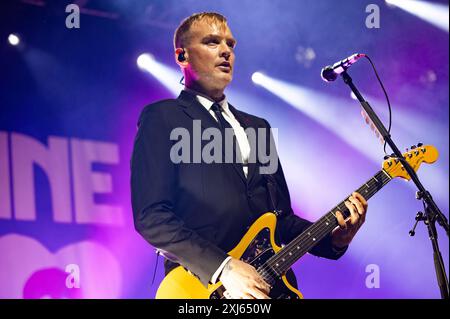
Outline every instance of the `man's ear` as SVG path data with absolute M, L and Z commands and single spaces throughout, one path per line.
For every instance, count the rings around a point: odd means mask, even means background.
M 187 67 L 188 63 L 188 58 L 186 50 L 182 48 L 177 48 L 175 51 L 175 56 L 176 62 L 179 66 L 183 68 Z

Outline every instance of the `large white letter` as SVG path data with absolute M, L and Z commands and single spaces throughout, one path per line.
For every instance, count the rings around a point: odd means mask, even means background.
M 95 204 L 94 197 L 94 193 L 108 193 L 112 192 L 112 179 L 110 174 L 92 171 L 92 163 L 115 164 L 119 164 L 119 154 L 118 145 L 111 143 L 74 139 L 71 140 L 73 177 L 74 187 L 74 194 L 76 217 L 77 223 L 101 223 L 123 225 L 123 219 L 122 210 L 120 206 L 116 206 L 103 204 Z
M 15 219 L 20 220 L 36 220 L 34 178 L 33 169 L 35 164 L 42 168 L 48 179 L 50 187 L 54 220 L 58 222 L 72 222 L 71 210 L 69 169 L 68 164 L 68 144 L 66 138 L 52 137 L 48 137 L 48 148 L 34 139 L 18 133 L 11 133 L 13 177 L 13 190 L 15 214 Z

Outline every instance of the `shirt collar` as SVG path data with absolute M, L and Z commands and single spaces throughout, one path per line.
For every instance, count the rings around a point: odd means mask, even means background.
M 208 97 L 198 92 L 191 89 L 186 88 L 183 90 L 190 92 L 195 95 L 197 100 L 201 105 L 205 107 L 207 111 L 211 111 L 210 110 L 215 101 Z M 222 108 L 224 112 L 228 115 L 233 117 L 229 108 L 226 96 L 222 99 L 223 100 L 217 102 Z

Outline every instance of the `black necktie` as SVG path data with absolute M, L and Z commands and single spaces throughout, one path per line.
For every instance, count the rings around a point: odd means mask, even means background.
M 217 103 L 214 103 L 211 107 L 211 108 L 215 114 L 217 119 L 218 119 L 218 123 L 225 137 L 225 128 L 229 128 L 233 130 L 233 148 L 236 153 L 236 154 L 232 153 L 232 159 L 233 159 L 237 158 L 240 164 L 242 164 L 241 158 L 242 159 L 236 135 L 234 134 L 234 130 L 230 124 L 224 117 L 222 113 L 223 109 L 221 105 Z
M 228 121 L 227 122 L 222 114 L 223 108 L 218 103 L 214 103 L 211 107 L 211 108 L 215 114 L 218 121 L 219 125 L 221 129 L 230 128 L 232 128 Z

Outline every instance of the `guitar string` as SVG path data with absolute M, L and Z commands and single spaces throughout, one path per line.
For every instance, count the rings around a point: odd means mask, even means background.
M 275 281 L 277 277 L 281 276 L 273 266 L 277 264 L 277 256 L 282 259 L 280 251 L 260 267 L 258 268 L 258 272 L 259 272 L 263 280 L 270 284 Z M 320 222 L 321 220 L 328 219 L 330 212 L 334 217 L 333 211 L 337 210 L 341 204 L 339 204 L 329 212 L 319 219 L 319 221 L 313 224 L 308 232 L 314 237 L 321 237 L 330 231 L 331 227 L 330 226 Z M 306 234 L 306 229 L 298 238 L 293 240 L 289 245 L 297 241 L 304 243 L 298 243 L 297 247 L 301 247 L 304 254 L 315 245 L 315 242 L 308 243 L 302 238 L 302 234 Z M 296 255 L 292 254 L 295 255 L 290 258 L 286 256 L 283 262 L 286 262 L 286 258 L 289 263 L 298 259 Z M 370 197 L 378 191 L 378 189 L 373 188 L 373 191 L 366 192 Z M 336 219 L 331 223 L 336 226 L 332 226 L 334 230 L 337 225 L 337 220 Z M 376 182 L 372 179 L 368 181 L 369 189 L 371 189 L 370 181 Z M 220 299 L 225 299 L 225 295 L 221 295 Z M 275 276 L 275 279 L 271 274 L 272 272 Z M 309 249 L 302 249 L 307 247 Z M 315 233 L 313 236 L 313 232 Z
M 258 268 L 258 271 L 262 272 L 262 278 L 269 283 L 272 283 L 276 279 L 271 275 L 274 274 L 277 278 L 285 272 L 279 273 L 274 266 L 278 263 L 275 257 L 272 262 L 271 259 L 262 266 Z M 313 231 L 316 232 L 315 237 L 320 237 L 325 235 L 331 231 L 331 227 L 322 225 L 321 227 L 315 227 L 318 228 Z M 316 243 L 314 241 L 309 243 L 305 243 L 296 245 L 302 248 L 303 254 L 310 250 Z M 293 264 L 299 258 L 297 254 L 292 254 L 289 258 L 289 256 L 284 257 L 283 263 L 287 262 Z M 308 231 L 312 234 L 313 230 L 312 230 Z M 302 237 L 300 241 L 304 241 Z M 274 256 L 278 256 L 278 254 Z
M 280 259 L 284 258 L 283 263 L 288 262 L 296 261 L 298 256 L 294 253 L 288 256 L 281 256 L 280 252 L 275 255 L 260 267 L 257 269 L 264 272 L 263 276 L 268 277 L 264 275 L 266 272 L 269 276 L 271 272 L 275 273 L 276 277 L 280 275 L 273 266 L 280 263 Z M 338 209 L 342 211 L 340 203 L 333 209 L 328 213 L 322 217 L 319 221 L 313 224 L 311 229 L 308 230 L 308 233 L 310 233 L 309 237 L 313 236 L 313 238 L 320 237 L 327 234 L 330 230 L 332 230 L 330 226 L 320 222 L 321 220 L 328 219 L 330 213 L 335 216 L 333 212 Z M 291 246 L 295 246 L 303 248 L 307 248 L 305 253 L 315 246 L 316 242 L 315 241 L 308 243 L 302 243 L 306 239 L 300 238 L 301 234 L 300 236 L 288 245 Z M 380 184 L 381 183 L 374 178 L 371 178 L 367 183 L 362 186 L 359 190 L 365 188 L 366 184 L 369 186 L 369 191 L 364 194 L 369 196 L 370 199 L 373 195 L 380 190 L 377 188 L 371 188 Z M 392 178 L 383 178 L 381 175 L 381 181 L 382 187 L 386 185 Z M 375 175 L 375 177 L 382 174 L 379 174 L 384 171 L 382 170 Z M 334 223 L 336 224 L 333 229 L 337 226 L 337 221 L 335 218 Z M 295 245 L 294 242 L 299 242 Z M 302 249 L 303 252 L 306 249 Z M 372 183 L 373 185 L 369 185 Z
M 259 269 L 267 273 L 274 272 L 278 276 L 280 275 L 273 266 L 277 264 L 277 260 L 278 262 L 281 257 L 282 259 L 281 254 L 276 254 L 277 257 L 273 257 L 270 259 L 261 267 Z M 328 226 L 330 225 L 323 226 L 323 224 L 312 228 L 308 231 L 310 234 L 314 231 L 317 238 L 329 232 L 332 228 Z M 305 243 L 302 244 L 299 242 L 304 241 L 304 238 L 297 238 L 300 240 L 295 240 L 291 243 L 298 241 L 297 245 L 303 248 L 307 248 L 306 252 L 314 246 L 316 242 Z M 298 255 L 292 254 L 295 255 L 290 257 L 288 256 L 285 257 L 283 262 L 287 261 L 289 262 L 297 260 Z M 374 188 L 373 192 L 365 193 L 372 196 L 379 190 Z M 383 186 L 387 184 L 390 179 L 388 180 L 383 180 Z M 321 220 L 328 217 L 329 214 L 327 214 L 321 218 Z M 339 205 L 333 209 L 331 213 L 339 207 Z M 292 244 L 293 247 L 297 244 Z M 315 223 L 316 225 L 319 223 Z M 320 224 L 320 219 L 319 221 Z M 333 228 L 334 229 L 335 225 Z
M 271 274 L 271 272 L 275 274 L 275 277 L 279 277 L 283 273 L 279 274 L 273 266 L 280 260 L 282 253 L 279 252 L 258 268 L 258 271 L 264 280 L 270 283 L 276 279 Z M 318 222 L 314 223 L 308 231 L 310 233 L 309 238 L 313 232 L 315 233 L 313 238 L 323 236 L 330 232 L 331 226 L 319 222 L 324 219 L 328 219 L 330 212 L 335 217 L 334 211 L 338 209 L 342 211 L 339 204 L 329 212 L 320 218 Z M 301 238 L 301 234 L 295 240 L 287 245 L 291 246 L 295 246 L 308 249 L 302 249 L 302 255 L 311 249 L 316 244 L 315 240 L 314 242 L 305 243 L 305 239 Z M 380 182 L 375 178 L 383 172 L 383 170 L 381 170 L 371 179 L 357 190 L 359 191 L 369 185 L 369 191 L 364 193 L 370 197 L 380 190 L 377 188 L 371 188 Z M 298 260 L 297 256 L 294 252 L 290 257 L 286 256 L 283 261 L 284 262 L 292 263 Z M 392 179 L 388 178 L 384 179 L 382 174 L 381 179 L 382 188 Z M 336 221 L 338 220 L 334 219 L 334 223 L 333 230 L 337 226 Z M 296 245 L 292 243 L 299 241 Z M 372 183 L 375 185 L 370 185 Z
M 276 278 L 277 277 L 281 275 L 277 272 L 276 268 L 272 267 L 275 265 L 270 262 L 268 262 L 261 266 L 258 270 L 262 272 L 262 276 L 264 280 L 269 280 L 269 282 L 273 281 L 275 278 L 271 275 L 274 274 Z M 320 235 L 323 235 L 329 232 L 329 230 L 324 228 L 329 228 L 327 227 L 323 228 L 325 229 L 321 229 L 322 231 Z M 301 246 L 303 248 L 307 247 L 303 243 Z M 285 259 L 284 263 L 287 259 L 289 262 L 289 256 Z M 295 257 L 292 259 L 296 259 Z
M 344 209 L 339 205 L 334 208 L 331 212 L 320 219 L 318 223 L 313 227 L 307 230 L 308 237 L 314 238 L 319 237 L 316 235 L 321 235 L 323 229 L 327 229 L 331 231 L 333 229 L 338 225 L 336 222 L 336 217 L 335 212 L 338 210 L 345 212 L 349 212 L 346 208 Z M 287 255 L 279 254 L 280 257 L 275 257 L 275 258 L 271 260 L 270 266 L 272 266 L 278 262 L 281 256 L 281 259 L 286 259 Z M 297 245 L 305 239 L 306 235 L 302 236 L 304 237 L 293 241 L 290 245 L 291 247 Z M 335 218 L 331 220 L 332 225 L 325 223 L 325 219 L 329 224 L 330 222 L 329 218 L 334 218 L 329 215 L 332 214 Z M 367 192 L 366 195 L 372 196 L 374 192 Z M 344 213 L 345 218 L 351 215 Z M 287 252 L 290 248 L 285 248 Z M 311 243 L 313 244 L 316 242 L 314 241 Z M 323 226 L 320 229 L 319 226 Z
M 281 276 L 283 274 L 279 274 L 273 266 L 277 264 L 275 261 L 271 263 L 271 257 L 268 261 L 258 268 L 258 272 L 261 276 L 264 281 L 270 284 L 274 283 L 277 277 Z M 334 215 L 333 212 L 339 205 L 338 204 L 335 208 L 321 218 L 315 223 L 310 227 L 313 227 L 309 231 L 311 237 L 313 232 L 317 232 L 314 237 L 321 237 L 325 235 L 330 232 L 331 227 L 319 221 L 327 217 L 330 213 Z M 303 254 L 307 253 L 310 249 L 316 245 L 316 242 L 304 243 L 298 243 L 297 247 L 306 248 Z M 290 257 L 286 256 L 283 262 L 294 263 L 298 258 L 293 253 Z M 380 189 L 373 189 L 373 191 L 368 192 L 369 198 L 373 196 Z M 296 238 L 298 242 L 299 241 L 304 241 L 300 236 L 306 232 L 304 232 Z M 383 180 L 383 187 L 391 180 L 390 179 L 385 182 Z M 280 252 L 272 257 L 280 256 Z M 334 224 L 336 224 L 333 228 L 337 226 L 336 220 L 334 220 Z M 317 229 L 312 230 L 318 223 Z M 273 277 L 270 273 L 274 273 L 275 277 Z M 219 299 L 225 299 L 225 296 L 223 296 Z M 290 243 L 292 243 L 296 240 L 295 238 L 294 241 Z M 275 260 L 277 258 L 272 258 Z
M 324 223 L 320 223 L 320 220 L 327 219 L 329 214 L 329 213 L 319 219 L 319 223 L 316 222 L 310 230 L 307 231 L 311 234 L 310 236 L 309 234 L 310 238 L 313 232 L 317 233 L 318 237 L 322 235 L 329 231 L 328 228 L 330 228 L 329 225 L 323 226 L 325 227 L 319 227 L 324 225 L 322 224 Z M 277 261 L 279 262 L 280 258 L 282 259 L 281 255 L 279 252 L 278 254 L 274 256 L 279 256 L 277 257 L 273 257 L 266 262 L 265 265 L 271 267 L 273 270 L 273 266 L 276 265 Z M 300 244 L 300 242 L 305 240 L 303 238 L 299 238 L 296 240 L 295 238 L 293 242 L 290 243 L 299 242 L 296 244 L 292 244 L 292 246 L 305 246 L 304 244 Z M 374 189 L 371 191 L 366 193 L 367 195 L 368 193 L 370 197 L 374 195 L 379 189 Z M 382 186 L 386 185 L 390 180 L 391 179 L 387 179 L 382 180 Z M 340 209 L 341 211 L 338 204 L 332 211 L 331 209 L 331 213 L 335 216 L 333 213 L 336 209 Z M 296 259 L 294 255 L 293 259 L 287 256 L 283 259 L 291 260 Z M 311 248 L 315 245 L 315 242 L 311 242 L 312 245 Z M 323 233 L 322 233 L 325 229 L 326 231 L 327 232 Z M 369 181 L 367 184 L 371 183 Z M 317 224 L 321 224 L 322 225 L 317 225 Z M 376 184 L 380 183 L 376 182 Z M 376 185 L 372 185 L 372 186 L 376 186 Z M 372 182 L 374 182 L 373 179 Z
M 332 213 L 338 209 L 341 211 L 343 210 L 347 210 L 345 206 L 344 209 L 340 207 L 342 205 L 340 204 L 335 207 L 328 213 L 319 219 L 319 222 L 314 223 L 312 226 L 313 226 L 309 231 L 309 233 L 313 233 L 312 232 L 317 230 L 318 229 L 314 229 L 314 225 L 317 228 L 320 223 L 321 220 L 326 219 L 328 220 L 329 214 L 329 213 L 333 214 L 334 218 L 335 217 L 337 216 Z M 380 182 L 376 182 L 372 179 L 371 179 L 358 190 L 359 192 L 367 183 L 369 186 L 369 192 L 364 193 L 370 196 L 369 198 L 373 196 L 380 189 L 374 189 L 373 187 L 378 185 L 379 183 Z M 382 180 L 382 187 L 383 187 L 391 180 L 389 179 L 386 179 Z M 371 182 L 376 184 L 371 186 L 370 184 Z M 293 243 L 296 240 L 294 239 Z M 377 176 L 378 174 L 374 175 Z

